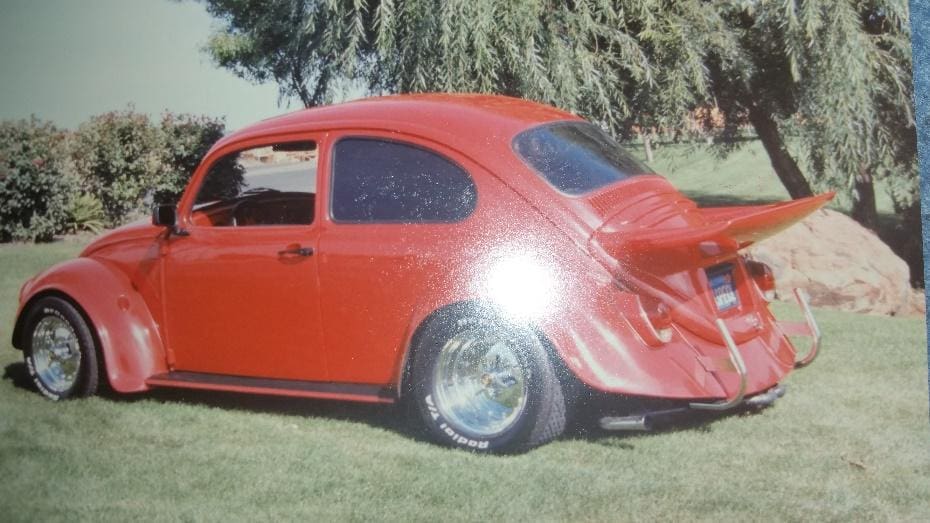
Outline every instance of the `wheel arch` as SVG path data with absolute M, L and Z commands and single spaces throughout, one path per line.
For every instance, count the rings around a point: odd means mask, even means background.
M 503 314 L 489 302 L 476 298 L 457 301 L 435 308 L 431 312 L 422 315 L 418 321 L 413 322 L 410 335 L 406 341 L 402 358 L 397 372 L 396 387 L 396 396 L 401 399 L 407 390 L 412 369 L 413 354 L 430 324 L 448 317 L 469 314 L 498 319 L 502 318 Z M 565 364 L 554 343 L 537 324 L 530 321 L 523 321 L 518 324 L 530 329 L 539 339 L 560 380 L 569 376 L 574 377 Z
M 167 371 L 167 361 L 163 343 L 157 325 L 141 295 L 135 291 L 126 275 L 91 258 L 79 258 L 61 263 L 44 272 L 24 286 L 13 332 L 13 345 L 21 350 L 27 312 L 40 298 L 47 296 L 60 297 L 74 306 L 88 323 L 105 367 L 107 380 L 112 388 L 119 392 L 147 391 L 146 379 L 151 375 Z

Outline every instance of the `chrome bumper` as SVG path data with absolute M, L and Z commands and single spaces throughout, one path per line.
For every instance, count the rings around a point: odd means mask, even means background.
M 739 376 L 739 385 L 736 392 L 729 398 L 716 402 L 690 402 L 687 407 L 642 413 L 633 416 L 613 417 L 605 417 L 600 420 L 600 426 L 606 430 L 633 431 L 649 431 L 652 427 L 652 419 L 656 417 L 679 414 L 692 410 L 702 410 L 723 411 L 743 405 L 754 407 L 761 407 L 769 405 L 785 394 L 785 386 L 778 384 L 764 392 L 745 398 L 747 382 L 747 369 L 737 346 L 723 320 L 718 318 L 715 322 L 728 350 L 730 362 Z M 777 321 L 776 326 L 784 336 L 804 336 L 812 338 L 812 345 L 804 356 L 796 359 L 793 368 L 801 368 L 810 364 L 818 356 L 822 335 L 811 310 L 807 293 L 803 289 L 795 288 L 794 294 L 799 307 L 804 315 L 805 322 L 791 322 Z
M 776 322 L 777 328 L 786 336 L 808 336 L 812 338 L 812 346 L 805 355 L 795 361 L 794 368 L 801 368 L 810 364 L 817 356 L 819 349 L 822 335 L 811 310 L 807 293 L 803 289 L 795 288 L 794 293 L 797 302 L 805 317 L 805 322 Z M 728 399 L 718 402 L 693 402 L 688 405 L 694 409 L 719 411 L 731 409 L 743 403 L 747 379 L 747 372 L 744 362 L 734 341 L 724 322 L 719 317 L 716 321 L 716 325 L 721 334 L 728 349 L 730 360 L 740 379 L 738 388 L 735 394 Z
M 808 336 L 812 338 L 812 344 L 806 355 L 795 362 L 795 368 L 801 368 L 810 364 L 817 357 L 822 337 L 822 334 L 810 308 L 809 297 L 803 289 L 798 288 L 794 289 L 795 298 L 805 317 L 805 322 L 778 322 L 777 325 L 784 335 L 803 336 Z

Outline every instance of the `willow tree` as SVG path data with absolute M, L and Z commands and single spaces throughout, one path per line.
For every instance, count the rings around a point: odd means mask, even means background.
M 575 0 L 570 2 L 469 0 L 205 0 L 209 11 L 222 22 L 206 48 L 218 63 L 253 81 L 277 81 L 282 97 L 298 97 L 307 107 L 334 99 L 347 82 L 358 82 L 373 93 L 436 91 L 495 92 L 537 100 L 572 110 L 625 135 L 634 126 L 684 127 L 697 108 L 719 108 L 726 123 L 717 142 L 731 146 L 738 127 L 750 124 L 764 145 L 776 173 L 792 198 L 810 195 L 813 188 L 836 188 L 852 199 L 855 218 L 872 228 L 876 218 L 873 178 L 880 175 L 895 179 L 904 206 L 916 173 L 911 102 L 909 38 L 906 0 L 753 0 L 708 2 L 701 0 Z
M 764 145 L 775 170 L 792 197 L 811 195 L 811 182 L 819 188 L 835 188 L 851 198 L 854 219 L 873 229 L 877 223 L 874 182 L 877 177 L 887 177 L 897 206 L 904 208 L 917 202 L 916 135 L 912 106 L 911 59 L 907 4 L 904 0 L 829 0 L 732 2 L 716 6 L 739 41 L 742 56 L 738 67 L 721 63 L 712 55 L 707 56 L 713 92 L 732 126 L 738 123 L 742 114 L 752 125 Z M 785 136 L 785 129 L 794 130 L 800 139 L 792 148 Z M 806 178 L 798 166 L 796 154 L 809 161 Z

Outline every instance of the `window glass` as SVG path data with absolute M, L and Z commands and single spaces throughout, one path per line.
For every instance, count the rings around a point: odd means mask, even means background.
M 195 203 L 195 223 L 221 226 L 295 225 L 312 223 L 314 214 L 317 164 L 317 148 L 314 142 L 305 141 L 285 143 L 243 150 L 224 156 L 212 165 L 199 190 Z
M 477 197 L 475 185 L 467 172 L 444 157 L 417 146 L 370 138 L 348 138 L 339 141 L 334 148 L 332 200 L 332 216 L 336 221 L 359 222 L 449 222 L 461 220 L 470 215 L 475 208 Z
M 566 122 L 536 127 L 523 132 L 514 139 L 513 148 L 522 160 L 543 176 L 549 183 L 562 192 L 573 195 L 583 194 L 639 174 L 653 173 L 651 169 L 636 159 L 596 125 L 584 122 Z

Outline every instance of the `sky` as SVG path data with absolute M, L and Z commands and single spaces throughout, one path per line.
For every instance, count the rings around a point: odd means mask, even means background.
M 146 0 L 0 0 L 0 119 L 27 118 L 32 114 L 72 130 L 93 115 L 134 105 L 136 110 L 156 117 L 164 111 L 203 114 L 226 119 L 227 129 L 233 130 L 265 118 L 301 108 L 299 101 L 278 106 L 278 92 L 275 84 L 254 85 L 214 65 L 201 49 L 216 23 L 207 13 L 203 5 L 194 1 Z

